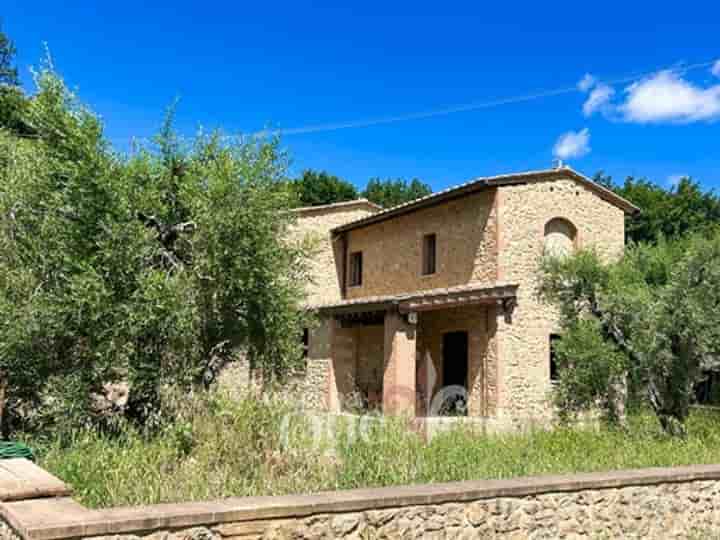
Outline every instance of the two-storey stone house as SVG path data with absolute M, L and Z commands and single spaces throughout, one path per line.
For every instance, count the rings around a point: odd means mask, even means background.
M 385 413 L 426 417 L 446 412 L 433 401 L 441 389 L 450 386 L 466 390 L 464 414 L 504 425 L 547 419 L 551 414 L 548 398 L 555 372 L 550 343 L 558 331 L 556 309 L 538 298 L 539 265 L 544 254 L 592 246 L 607 259 L 619 257 L 624 247 L 624 216 L 638 211 L 632 204 L 570 168 L 563 168 L 483 178 L 386 210 L 363 200 L 298 210 L 298 232 L 316 236 L 320 249 L 313 262 L 315 279 L 309 292 L 309 307 L 317 311 L 321 324 L 307 334 L 307 398 L 316 408 L 342 413 L 350 397 L 370 408 L 380 408 Z

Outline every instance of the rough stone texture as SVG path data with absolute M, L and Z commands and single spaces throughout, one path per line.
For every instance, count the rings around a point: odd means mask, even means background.
M 499 386 L 498 415 L 513 422 L 535 419 L 545 421 L 553 414 L 548 399 L 551 389 L 549 374 L 549 335 L 557 330 L 558 316 L 555 308 L 540 301 L 537 294 L 539 279 L 539 266 L 545 247 L 544 236 L 548 222 L 561 217 L 576 228 L 575 246 L 580 247 L 594 247 L 602 257 L 609 260 L 620 256 L 624 246 L 624 214 L 622 210 L 602 199 L 593 191 L 573 180 L 560 178 L 553 181 L 505 186 L 498 189 L 499 250 L 497 279 L 518 284 L 517 303 L 510 325 L 501 316 L 497 319 Z
M 222 368 L 218 374 L 217 383 L 218 388 L 231 397 L 236 398 L 241 398 L 248 392 L 252 379 L 249 363 L 245 355 L 238 354 L 237 359 L 229 363 Z
M 371 226 L 349 231 L 347 254 L 357 251 L 363 251 L 363 282 L 361 286 L 348 287 L 347 299 L 401 293 L 467 284 L 471 282 L 492 283 L 496 277 L 496 221 L 494 200 L 495 189 L 471 195 L 401 216 Z M 421 275 L 423 236 L 432 233 L 436 234 L 437 256 L 436 262 L 437 270 L 435 274 L 425 276 Z
M 328 368 L 327 353 L 316 350 L 322 345 L 321 334 L 317 333 L 319 338 L 314 340 L 316 346 L 311 345 L 305 368 L 294 374 L 291 374 L 284 390 L 286 396 L 291 397 L 300 405 L 310 410 L 318 411 L 327 409 Z M 260 391 L 261 387 L 259 377 L 253 373 L 246 358 L 239 354 L 238 359 L 223 367 L 218 376 L 217 383 L 218 389 L 229 397 L 240 400 L 252 391 Z
M 256 535 L 241 535 L 223 536 L 220 532 L 204 527 L 195 527 L 195 528 L 171 531 L 160 531 L 147 534 L 129 534 L 87 537 L 96 540 L 198 540 L 220 540 L 226 538 L 238 538 L 262 538 Z
M 333 514 L 320 514 L 302 518 L 254 521 L 170 531 L 91 537 L 95 540 L 179 540 L 260 539 L 271 540 L 307 539 L 312 540 L 341 538 L 354 539 L 424 539 L 429 538 L 448 539 L 516 539 L 641 538 L 658 539 L 681 538 L 709 538 L 720 525 L 720 481 L 696 481 L 690 483 L 666 484 L 561 493 L 552 493 L 523 497 L 503 497 L 459 503 L 412 506 Z M 4 540 L 17 539 L 12 536 L 0 536 Z
M 369 215 L 375 212 L 378 208 L 364 200 L 352 201 L 352 202 L 301 209 L 297 211 L 297 221 L 291 233 L 294 239 L 310 241 L 314 244 L 314 251 L 310 266 L 310 273 L 313 278 L 308 290 L 308 305 L 327 304 L 341 299 L 341 291 L 342 251 L 339 242 L 333 240 L 330 232 L 333 228 Z
M 569 173 L 559 170 L 542 181 L 505 185 L 470 194 L 346 232 L 347 249 L 343 251 L 339 237 L 334 246 L 329 238 L 329 226 L 349 221 L 354 211 L 369 214 L 371 210 L 352 207 L 329 211 L 323 210 L 301 217 L 301 228 L 306 234 L 316 226 L 325 239 L 313 291 L 315 305 L 339 300 L 343 253 L 363 252 L 363 285 L 346 289 L 347 300 L 472 284 L 517 283 L 517 304 L 509 319 L 501 307 L 453 308 L 421 313 L 417 330 L 417 413 L 425 414 L 428 403 L 442 383 L 442 334 L 459 329 L 469 333 L 469 415 L 493 420 L 493 427 L 503 425 L 510 429 L 545 423 L 554 416 L 549 400 L 549 336 L 557 330 L 557 310 L 538 300 L 537 292 L 540 262 L 544 252 L 594 246 L 607 260 L 619 256 L 624 246 L 624 212 L 584 184 L 568 177 Z M 340 412 L 340 401 L 363 388 L 367 402 L 384 388 L 378 360 L 382 355 L 382 329 L 341 328 L 332 336 L 332 321 L 326 321 L 311 337 L 323 352 L 310 355 L 317 368 L 315 380 L 323 380 L 324 386 L 310 385 L 310 393 L 325 387 L 326 399 L 314 395 L 311 404 L 330 403 L 329 411 Z M 429 276 L 421 275 L 423 235 L 433 233 L 437 236 L 437 272 Z M 430 364 L 438 377 L 433 389 L 427 388 Z M 327 368 L 325 380 L 319 374 L 323 366 Z
M 572 538 L 707 538 L 720 528 L 720 465 L 698 465 L 672 468 L 653 468 L 568 475 L 554 475 L 498 480 L 487 480 L 361 489 L 300 495 L 230 498 L 219 501 L 170 504 L 91 510 L 68 497 L 38 497 L 0 502 L 0 540 L 56 540 L 90 538 L 101 540 L 173 540 L 385 538 L 506 538 L 529 539 Z M 38 474 L 31 468 L 20 471 L 27 484 Z

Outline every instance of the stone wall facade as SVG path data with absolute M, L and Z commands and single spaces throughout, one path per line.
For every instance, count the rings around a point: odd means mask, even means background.
M 624 211 L 604 200 L 586 186 L 569 179 L 559 178 L 553 181 L 498 187 L 497 201 L 499 226 L 498 280 L 518 284 L 517 303 L 510 322 L 498 317 L 499 395 L 498 416 L 516 421 L 547 420 L 553 413 L 548 401 L 551 390 L 549 367 L 550 347 L 550 335 L 558 330 L 558 314 L 556 308 L 538 299 L 539 269 L 545 246 L 544 237 L 546 224 L 555 218 L 563 218 L 577 229 L 576 248 L 595 248 L 607 261 L 619 257 L 624 249 Z
M 311 242 L 314 247 L 313 254 L 310 264 L 310 272 L 312 279 L 307 291 L 309 305 L 320 305 L 335 302 L 341 300 L 342 266 L 342 249 L 339 243 L 333 239 L 330 231 L 336 227 L 372 214 L 379 210 L 378 206 L 362 199 L 355 201 L 300 209 L 296 210 L 297 220 L 291 232 L 293 238 Z
M 347 256 L 356 251 L 363 252 L 363 285 L 347 287 L 347 299 L 401 293 L 467 284 L 471 282 L 494 282 L 496 277 L 496 238 L 495 191 L 489 190 L 470 195 L 354 230 L 347 232 Z M 422 260 L 423 238 L 425 234 L 435 234 L 437 247 L 436 272 L 430 275 L 422 275 Z
M 363 200 L 298 210 L 292 237 L 316 245 L 311 267 L 313 279 L 308 289 L 308 306 L 317 307 L 455 287 L 517 286 L 515 305 L 510 314 L 505 304 L 441 309 L 420 313 L 414 350 L 415 368 L 402 377 L 415 380 L 416 414 L 424 415 L 436 391 L 442 386 L 443 334 L 452 331 L 468 331 L 469 344 L 468 367 L 468 415 L 512 428 L 545 423 L 552 418 L 550 370 L 550 335 L 558 331 L 558 311 L 538 298 L 539 265 L 547 250 L 593 247 L 608 261 L 619 256 L 623 251 L 626 203 L 619 202 L 569 169 L 557 169 L 531 179 L 519 174 L 519 181 L 483 186 L 481 190 L 463 191 L 439 202 L 352 227 L 347 224 L 376 214 L 380 208 Z M 365 327 L 345 328 L 329 315 L 311 332 L 306 374 L 293 382 L 299 399 L 311 409 L 343 411 L 341 401 L 363 401 L 372 408 L 378 408 L 395 374 L 387 371 L 395 365 L 388 362 L 386 328 L 376 321 Z M 422 274 L 423 240 L 428 233 L 436 236 L 436 273 Z M 360 286 L 348 286 L 349 257 L 356 251 L 363 252 L 363 278 Z M 434 371 L 434 388 L 429 388 L 430 371 Z M 334 235 L 333 230 L 341 225 L 348 229 Z
M 442 386 L 442 334 L 456 330 L 468 331 L 469 341 L 469 415 L 497 420 L 511 429 L 536 424 L 545 424 L 555 415 L 550 403 L 552 387 L 550 379 L 550 335 L 559 331 L 557 310 L 537 297 L 542 256 L 550 249 L 595 248 L 606 261 L 617 258 L 623 252 L 625 209 L 609 201 L 601 189 L 573 178 L 574 173 L 561 169 L 547 174 L 540 180 L 498 185 L 343 232 L 347 267 L 352 252 L 363 252 L 363 278 L 361 286 L 347 287 L 346 300 L 353 301 L 464 285 L 517 284 L 517 294 L 511 314 L 499 306 L 440 309 L 419 314 L 417 362 L 418 403 L 417 412 L 421 414 L 436 391 Z M 354 374 L 364 373 L 366 356 L 357 351 L 374 348 L 366 341 L 379 338 L 345 331 L 347 339 L 337 350 L 353 349 L 343 357 L 348 366 L 339 368 Z M 428 276 L 421 275 L 423 236 L 436 234 L 437 272 Z M 434 388 L 428 388 L 428 361 L 436 375 Z M 332 391 L 352 391 L 336 383 L 330 376 Z M 358 343 L 350 342 L 351 334 Z
M 56 540 L 90 538 L 96 540 L 246 540 L 417 539 L 552 539 L 611 538 L 686 539 L 715 538 L 720 527 L 720 465 L 699 466 L 593 473 L 570 476 L 552 476 L 340 491 L 298 496 L 255 497 L 217 501 L 97 510 L 86 509 L 66 497 L 13 500 L 0 503 L 0 539 L 5 540 Z

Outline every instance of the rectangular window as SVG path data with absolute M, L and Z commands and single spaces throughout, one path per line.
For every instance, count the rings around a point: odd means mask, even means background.
M 358 286 L 362 285 L 362 279 L 363 263 L 362 252 L 354 252 L 350 254 L 350 286 Z
M 309 354 L 309 331 L 308 327 L 303 329 L 302 342 L 303 358 L 307 358 Z
M 423 238 L 423 254 L 422 275 L 430 275 L 436 273 L 436 234 L 426 234 Z
M 552 382 L 556 382 L 560 380 L 559 370 L 557 358 L 555 348 L 561 337 L 560 335 L 556 334 L 551 334 L 549 339 L 550 351 L 549 363 L 550 381 Z

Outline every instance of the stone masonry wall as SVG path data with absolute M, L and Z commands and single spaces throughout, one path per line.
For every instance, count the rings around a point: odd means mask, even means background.
M 347 298 L 394 294 L 467 284 L 471 282 L 494 283 L 496 275 L 495 222 L 494 189 L 473 194 L 348 232 L 348 254 L 357 251 L 363 251 L 363 282 L 361 286 L 347 287 Z M 435 274 L 425 276 L 421 275 L 423 235 L 436 233 L 437 259 L 437 270 Z
M 96 540 L 248 540 L 415 539 L 529 539 L 632 538 L 664 539 L 675 538 L 714 538 L 720 525 L 720 465 L 699 466 L 593 473 L 570 476 L 552 476 L 327 492 L 313 495 L 230 499 L 214 502 L 160 505 L 99 510 L 88 510 L 67 498 L 49 498 L 0 503 L 0 514 L 5 523 L 0 529 L 1 540 L 55 540 L 89 538 Z
M 553 181 L 505 186 L 498 189 L 499 243 L 498 280 L 518 284 L 517 306 L 514 310 L 511 323 L 507 323 L 503 317 L 498 317 L 499 416 L 515 420 L 547 419 L 552 412 L 548 399 L 551 388 L 549 376 L 549 337 L 557 328 L 557 309 L 538 299 L 539 265 L 543 255 L 545 226 L 552 218 L 565 218 L 577 228 L 576 247 L 595 247 L 603 258 L 612 259 L 621 255 L 624 245 L 624 214 L 622 210 L 600 198 L 595 192 L 572 180 L 561 178 Z
M 547 494 L 519 498 L 503 497 L 473 502 L 414 506 L 398 509 L 375 510 L 345 514 L 326 514 L 271 523 L 256 538 L 279 540 L 297 538 L 312 540 L 328 540 L 337 538 L 360 539 L 493 539 L 532 540 L 568 538 L 640 538 L 657 539 L 680 538 L 708 538 L 720 525 L 720 508 L 715 498 L 720 497 L 720 481 L 707 481 L 686 485 L 678 484 L 584 491 L 573 493 Z M 224 539 L 238 530 L 231 525 L 213 529 Z
M 330 232 L 333 228 L 367 216 L 377 211 L 377 207 L 363 200 L 349 202 L 297 210 L 297 221 L 292 231 L 293 238 L 308 240 L 314 244 L 315 248 L 313 256 L 310 262 L 310 272 L 313 280 L 308 289 L 308 305 L 320 305 L 339 301 L 341 297 L 341 263 L 342 257 L 340 244 L 332 239 Z
M 291 398 L 309 410 L 320 411 L 327 410 L 328 367 L 329 350 L 328 337 L 328 329 L 326 324 L 320 324 L 314 331 L 311 336 L 309 351 L 304 370 L 290 376 L 284 391 L 285 396 Z M 260 389 L 260 377 L 251 371 L 247 358 L 242 354 L 238 354 L 237 359 L 225 365 L 218 375 L 217 386 L 220 391 L 234 399 L 243 399 L 249 392 Z

